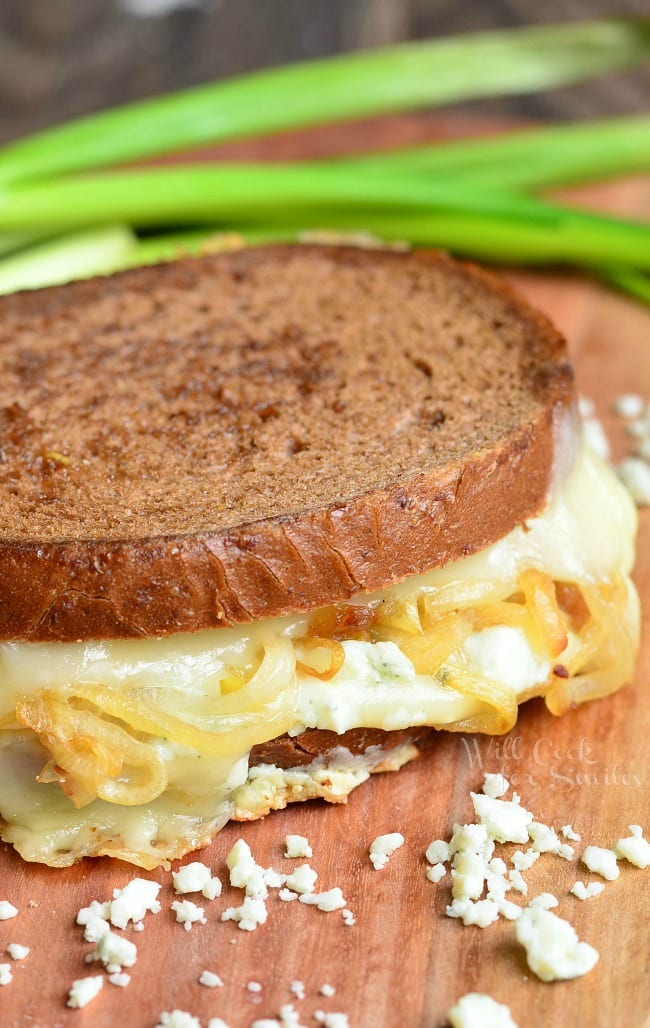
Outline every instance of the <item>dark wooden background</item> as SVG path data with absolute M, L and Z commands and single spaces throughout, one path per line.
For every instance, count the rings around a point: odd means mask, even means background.
M 531 23 L 543 23 L 608 15 L 650 14 L 650 0 L 384 0 L 0 0 L 0 142 L 69 117 L 121 102 L 269 65 L 407 39 Z M 531 118 L 576 118 L 647 109 L 650 96 L 650 69 L 536 97 L 513 98 L 474 105 L 482 114 L 515 115 Z

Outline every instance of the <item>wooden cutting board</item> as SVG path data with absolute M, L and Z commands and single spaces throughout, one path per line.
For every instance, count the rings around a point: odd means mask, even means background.
M 258 824 L 228 826 L 200 857 L 225 878 L 225 855 L 240 835 L 248 841 L 258 862 L 288 871 L 282 845 L 286 832 L 305 834 L 311 842 L 321 889 L 340 886 L 357 920 L 353 927 L 344 925 L 340 912 L 327 914 L 301 904 L 270 900 L 268 922 L 250 934 L 218 919 L 223 908 L 239 901 L 241 894 L 227 887 L 222 898 L 205 904 L 208 922 L 186 933 L 168 910 L 173 897 L 169 873 L 143 874 L 162 883 L 162 913 L 148 917 L 143 933 L 127 933 L 139 947 L 131 984 L 124 991 L 107 983 L 99 997 L 83 1011 L 66 1010 L 65 1002 L 72 979 L 100 971 L 83 963 L 89 948 L 74 923 L 77 910 L 94 898 L 104 899 L 138 873 L 127 865 L 103 859 L 60 872 L 21 862 L 9 847 L 0 845 L 0 895 L 20 907 L 18 918 L 0 924 L 0 957 L 7 943 L 18 942 L 32 948 L 26 960 L 13 964 L 14 982 L 0 990 L 0 1028 L 153 1027 L 162 1011 L 181 1008 L 202 1019 L 220 1016 L 233 1028 L 247 1028 L 255 1018 L 275 1016 L 283 1003 L 294 1002 L 304 1024 L 312 1024 L 315 1009 L 347 1012 L 351 1028 L 431 1028 L 444 1023 L 444 1011 L 466 991 L 483 991 L 508 1004 L 520 1028 L 585 1025 L 589 1028 L 641 1028 L 650 1012 L 650 874 L 623 863 L 620 878 L 595 899 L 582 903 L 567 893 L 575 879 L 590 880 L 574 865 L 545 854 L 527 875 L 531 896 L 548 889 L 559 896 L 559 911 L 601 955 L 593 972 L 574 982 L 543 984 L 529 972 L 510 923 L 503 920 L 487 929 L 467 928 L 443 915 L 450 893 L 446 880 L 435 886 L 425 878 L 424 850 L 433 838 L 447 837 L 453 823 L 472 817 L 469 790 L 479 788 L 484 770 L 503 771 L 538 818 L 559 828 L 570 821 L 586 843 L 610 845 L 635 822 L 650 832 L 650 702 L 647 695 L 650 670 L 650 510 L 642 511 L 636 583 L 645 601 L 645 635 L 635 683 L 609 700 L 598 701 L 555 720 L 538 700 L 527 704 L 509 736 L 493 739 L 440 734 L 428 756 L 395 774 L 379 775 L 353 793 L 347 805 L 333 808 L 319 802 L 278 813 Z M 566 332 L 582 392 L 595 400 L 620 456 L 630 445 L 610 408 L 614 397 L 627 390 L 650 396 L 650 312 L 574 275 L 512 274 L 511 279 Z M 432 121 L 415 117 L 354 130 L 326 130 L 261 148 L 274 153 L 325 152 L 343 144 L 413 141 L 432 136 Z M 647 214 L 650 182 L 639 180 L 583 192 L 585 199 L 613 209 Z M 407 840 L 382 871 L 374 871 L 367 857 L 368 845 L 378 833 L 401 831 Z M 209 990 L 196 982 L 204 968 L 218 972 L 224 988 Z M 288 989 L 293 979 L 304 981 L 306 998 L 299 1002 Z M 337 988 L 333 999 L 318 995 L 324 982 Z M 247 991 L 249 981 L 262 983 L 261 993 Z

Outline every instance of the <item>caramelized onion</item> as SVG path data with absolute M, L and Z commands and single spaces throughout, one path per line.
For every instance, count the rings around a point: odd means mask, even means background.
M 519 581 L 544 650 L 552 658 L 558 657 L 565 649 L 568 641 L 565 620 L 558 604 L 554 583 L 550 576 L 535 569 L 528 569 L 521 574 Z
M 44 748 L 49 751 L 55 764 L 65 772 L 65 781 L 78 784 L 84 797 L 98 797 L 112 803 L 134 805 L 150 802 L 163 792 L 167 784 L 167 773 L 163 761 L 153 749 L 140 742 L 119 726 L 105 721 L 90 712 L 76 709 L 66 700 L 49 691 L 40 691 L 29 696 L 19 698 L 16 705 L 16 714 L 19 721 L 33 730 Z M 89 800 L 79 800 L 72 786 L 69 795 L 81 805 Z
M 295 643 L 297 661 L 296 662 L 296 670 L 304 674 L 310 675 L 324 681 L 332 680 L 341 668 L 345 659 L 345 651 L 340 642 L 331 639 L 316 637 L 311 637 L 300 640 Z

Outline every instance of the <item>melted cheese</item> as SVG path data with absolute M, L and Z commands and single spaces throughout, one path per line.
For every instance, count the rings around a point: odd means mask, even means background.
M 84 852 L 111 852 L 149 867 L 204 843 L 232 815 L 234 792 L 246 782 L 248 746 L 219 757 L 161 737 L 138 735 L 162 757 L 168 772 L 168 789 L 146 806 L 122 807 L 97 799 L 77 810 L 56 782 L 36 782 L 48 758 L 33 732 L 14 728 L 0 732 L 0 811 L 7 825 L 3 834 L 27 858 L 63 865 Z M 216 709 L 234 674 L 250 675 L 266 648 L 289 645 L 307 633 L 312 615 L 302 614 L 242 626 L 159 639 L 40 644 L 0 643 L 0 718 L 11 719 L 17 700 L 45 690 L 64 695 L 76 685 L 100 685 L 116 692 L 145 698 L 165 713 L 210 731 Z M 352 602 L 370 606 L 420 595 L 435 596 L 455 583 L 513 583 L 526 568 L 540 569 L 558 581 L 598 584 L 613 576 L 627 576 L 632 566 L 636 513 L 629 496 L 608 468 L 584 448 L 573 468 L 544 513 L 480 553 L 396 585 L 384 592 L 356 597 Z M 345 661 L 330 682 L 299 672 L 277 696 L 280 705 L 285 701 L 290 734 L 297 735 L 307 726 L 340 732 L 360 726 L 388 730 L 420 725 L 465 727 L 484 710 L 485 700 L 455 691 L 439 678 L 416 673 L 414 666 L 394 642 L 344 640 Z M 450 659 L 452 664 L 470 669 L 516 694 L 527 693 L 550 676 L 551 663 L 538 653 L 523 631 L 508 626 L 475 631 Z M 632 647 L 638 632 L 638 608 L 633 588 L 629 585 L 623 621 Z M 245 712 L 259 728 L 258 742 L 270 738 L 261 713 Z

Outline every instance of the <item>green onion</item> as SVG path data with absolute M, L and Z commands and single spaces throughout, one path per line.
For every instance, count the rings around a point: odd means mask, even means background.
M 394 152 L 380 153 L 358 158 L 346 158 L 324 163 L 324 167 L 341 167 L 363 174 L 441 176 L 452 177 L 455 184 L 466 183 L 479 188 L 500 190 L 539 188 L 582 182 L 647 170 L 650 166 L 650 117 L 644 115 L 599 121 L 537 128 L 494 137 L 442 143 Z
M 595 269 L 600 277 L 609 284 L 650 305 L 650 277 L 632 268 L 624 267 L 612 267 L 608 266 Z
M 184 165 L 176 167 L 89 176 L 7 191 L 0 203 L 0 229 L 10 230 L 40 227 L 75 227 L 120 222 L 141 226 L 221 223 L 228 227 L 250 224 L 273 226 L 318 224 L 323 227 L 367 229 L 389 238 L 399 237 L 415 243 L 439 245 L 498 260 L 563 261 L 592 264 L 604 261 L 650 269 L 650 227 L 636 222 L 578 210 L 524 196 L 487 192 L 464 186 L 376 176 L 364 177 L 347 171 L 298 165 L 290 166 L 229 165 L 217 167 Z
M 0 236 L 0 257 L 23 250 L 41 241 L 51 235 L 51 233 L 33 231 L 31 232 L 23 232 L 5 233 Z
M 636 65 L 650 54 L 650 18 L 612 19 L 482 33 L 408 44 L 319 60 L 260 72 L 90 116 L 41 133 L 6 147 L 0 155 L 0 182 L 33 179 L 110 165 L 224 140 L 249 137 L 321 122 L 340 120 L 474 98 L 547 89 Z
M 22 289 L 33 289 L 112 271 L 126 261 L 135 243 L 135 237 L 131 230 L 123 226 L 99 228 L 63 236 L 30 248 L 16 255 L 0 260 L 0 295 Z

